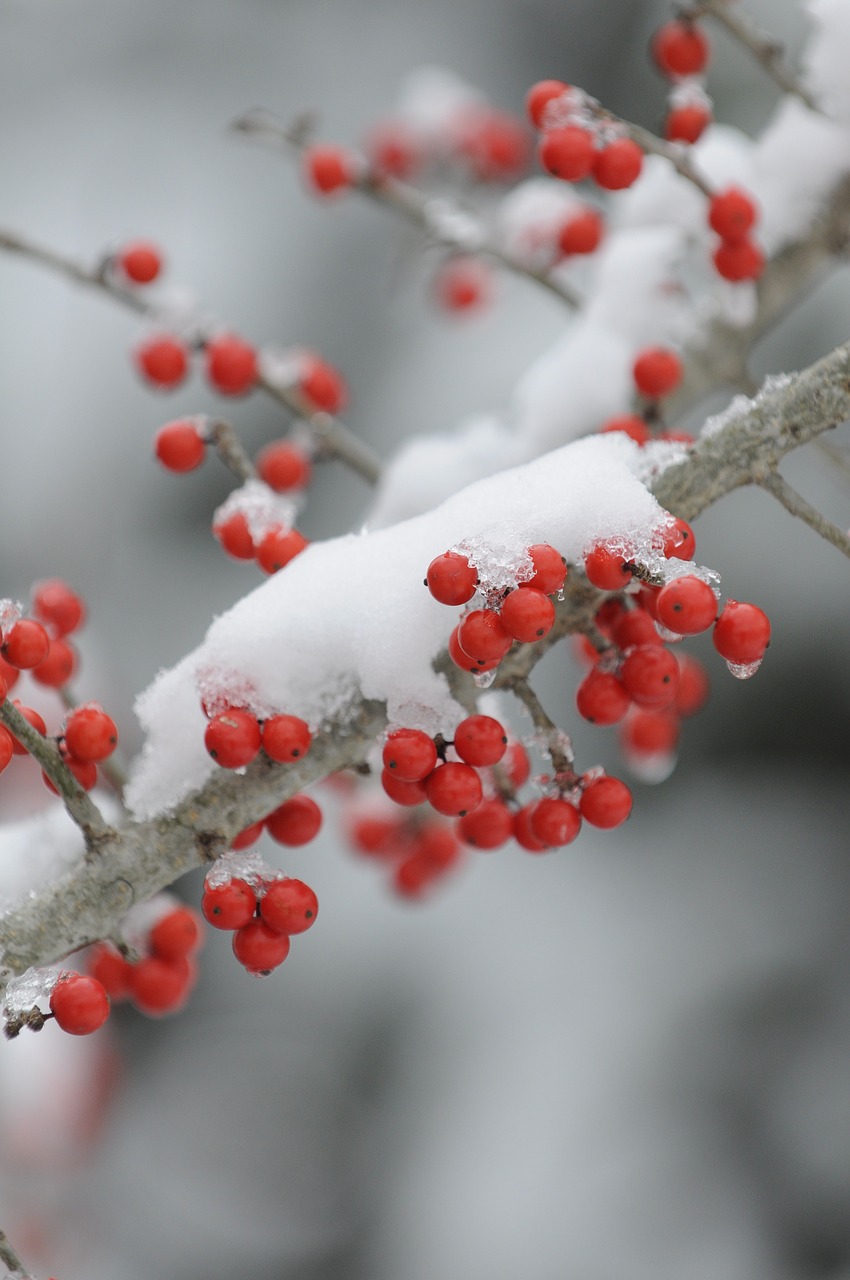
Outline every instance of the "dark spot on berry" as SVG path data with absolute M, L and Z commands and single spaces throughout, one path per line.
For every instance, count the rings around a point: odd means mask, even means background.
M 306 919 L 310 919 L 313 917 L 313 913 L 310 909 L 305 912 L 305 917 Z
M 300 749 L 294 749 L 291 754 L 292 754 L 293 758 L 299 757 L 300 753 Z
M 460 810 L 458 816 L 462 817 L 466 815 L 468 811 L 466 810 Z
M 544 630 L 543 628 L 539 628 L 536 633 L 539 637 L 544 635 Z

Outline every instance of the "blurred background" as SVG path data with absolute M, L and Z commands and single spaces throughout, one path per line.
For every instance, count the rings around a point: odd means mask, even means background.
M 200 985 L 186 1014 L 156 1023 L 120 1010 L 94 1042 L 71 1042 L 51 1027 L 0 1048 L 0 1221 L 35 1272 L 64 1280 L 223 1279 L 248 1272 L 257 1280 L 555 1280 L 846 1280 L 850 1275 L 850 1048 L 848 790 L 847 562 L 762 494 L 736 493 L 698 521 L 699 559 L 721 570 L 727 592 L 767 609 L 776 637 L 759 677 L 740 685 L 714 664 L 713 701 L 686 733 L 677 773 L 659 789 L 641 786 L 626 830 L 585 834 L 564 854 L 531 860 L 514 848 L 474 859 L 427 904 L 405 905 L 329 829 L 315 845 L 269 858 L 317 889 L 322 919 L 278 974 L 258 983 L 234 964 L 226 936 L 208 939 Z M 388 214 L 352 199 L 321 205 L 306 193 L 293 164 L 227 133 L 234 115 L 259 104 L 286 118 L 313 109 L 325 137 L 355 144 L 395 101 L 403 78 L 422 63 L 447 65 L 504 109 L 519 112 L 529 83 L 551 75 L 583 86 L 618 113 L 659 128 L 665 93 L 645 54 L 650 32 L 669 10 L 654 0 L 181 0 L 0 0 L 0 224 L 92 262 L 103 249 L 140 236 L 163 245 L 172 283 L 250 341 L 313 345 L 346 373 L 353 394 L 348 423 L 385 456 L 406 438 L 503 405 L 528 362 L 563 329 L 561 308 L 521 280 L 500 279 L 498 303 L 473 323 L 452 322 L 429 305 L 427 269 Z M 129 358 L 138 323 L 112 303 L 9 256 L 0 256 L 1 595 L 25 599 L 34 578 L 65 576 L 89 602 L 78 695 L 101 699 L 118 721 L 128 754 L 138 748 L 133 696 L 202 637 L 210 618 L 259 581 L 255 568 L 226 561 L 209 534 L 210 513 L 228 492 L 228 476 L 212 462 L 187 478 L 166 474 L 151 462 L 152 434 L 164 420 L 221 407 L 197 377 L 166 398 L 141 386 Z M 802 367 L 848 336 L 847 269 L 835 272 L 755 354 L 755 373 Z M 710 83 L 718 118 L 758 131 L 775 104 L 774 87 L 719 33 Z M 331 465 L 315 481 L 301 527 L 310 538 L 357 528 L 369 504 L 365 485 Z M 848 478 L 814 448 L 786 463 L 786 476 L 843 528 L 848 522 Z M 252 451 L 286 427 L 271 403 L 258 396 L 228 407 Z M 748 10 L 798 51 L 806 21 L 798 0 L 748 0 Z M 0 820 L 20 818 L 45 804 L 42 788 L 11 768 L 0 782 Z M 572 730 L 573 667 L 549 658 L 539 678 L 552 713 Z M 576 730 L 578 750 L 607 758 L 593 729 Z M 180 886 L 197 903 L 199 879 Z

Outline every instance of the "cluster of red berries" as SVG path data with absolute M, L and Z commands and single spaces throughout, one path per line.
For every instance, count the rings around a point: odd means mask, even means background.
M 221 395 L 234 397 L 247 394 L 256 383 L 259 371 L 256 349 L 235 334 L 223 334 L 204 342 L 204 371 L 210 386 Z M 188 375 L 191 362 L 192 346 L 176 334 L 157 332 L 146 337 L 135 347 L 134 356 L 137 369 L 148 383 L 161 390 L 171 390 L 182 384 Z
M 89 951 L 88 968 L 90 975 L 100 983 L 113 1002 L 128 1000 L 141 1012 L 156 1017 L 177 1012 L 183 1008 L 197 980 L 198 969 L 195 957 L 204 941 L 199 916 L 191 907 L 175 904 L 164 895 L 145 906 L 146 912 L 154 911 L 154 917 L 138 940 L 139 959 L 130 961 L 110 942 L 98 942 Z
M 683 372 L 681 361 L 675 351 L 662 347 L 652 347 L 640 351 L 633 362 L 632 373 L 636 393 L 645 400 L 643 414 L 633 413 L 618 415 L 606 421 L 600 429 L 600 433 L 624 432 L 640 446 L 657 439 L 692 444 L 694 439 L 689 433 L 676 429 L 660 428 L 659 401 L 676 390 L 681 383 Z
M 526 94 L 526 106 L 530 120 L 542 134 L 538 147 L 538 159 L 547 172 L 562 180 L 576 183 L 591 177 L 604 190 L 618 190 L 629 188 L 637 179 L 643 167 L 643 150 L 617 126 L 603 126 L 591 119 L 587 111 L 585 96 L 578 90 L 559 80 L 546 80 L 535 83 Z
M 692 78 L 702 76 L 708 65 L 710 57 L 710 45 L 701 25 L 693 19 L 683 17 L 665 23 L 655 33 L 651 46 L 651 53 L 658 70 L 674 83 L 669 110 L 665 125 L 665 134 L 668 140 L 695 144 L 712 119 L 710 102 Z
M 254 976 L 266 976 L 283 963 L 289 954 L 291 936 L 305 932 L 314 924 L 318 911 L 318 900 L 312 889 L 301 880 L 283 876 L 266 868 L 258 871 L 253 868 L 244 874 L 230 874 L 225 868 L 226 858 L 208 872 L 202 902 L 202 912 L 207 921 L 216 928 L 233 932 L 232 949 L 238 961 Z
M 291 763 L 306 756 L 312 742 L 312 734 L 306 722 L 299 717 L 283 714 L 260 719 L 245 708 L 232 706 L 209 716 L 205 735 L 205 747 L 216 763 L 225 768 L 236 769 L 248 765 L 263 750 L 271 760 L 281 763 Z
M 214 535 L 228 555 L 239 560 L 253 560 L 268 574 L 276 573 L 307 547 L 308 541 L 298 530 L 285 523 L 273 522 L 264 528 L 261 534 L 255 538 L 245 512 L 237 508 L 216 515 L 212 527 Z
M 382 812 L 366 811 L 353 816 L 348 823 L 348 838 L 354 850 L 388 869 L 390 885 L 400 897 L 417 900 L 458 867 L 463 857 L 462 845 L 455 831 L 446 823 L 424 818 L 418 813 L 406 813 L 398 816 Z
M 763 251 L 750 234 L 757 221 L 758 211 L 752 198 L 739 188 L 731 187 L 713 197 L 709 203 L 708 220 L 710 227 L 721 239 L 714 250 L 712 259 L 717 272 L 725 279 L 735 282 L 757 279 L 761 275 L 765 260 Z

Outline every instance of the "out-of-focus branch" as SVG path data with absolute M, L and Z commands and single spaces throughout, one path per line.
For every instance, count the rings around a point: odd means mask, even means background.
M 813 530 L 843 553 L 850 559 L 850 537 L 809 503 L 777 472 L 772 472 L 758 482 L 760 487 L 773 495 L 789 513 L 809 525 Z
M 796 96 L 812 111 L 821 112 L 817 102 L 785 59 L 785 49 L 781 41 L 758 27 L 739 5 L 731 3 L 727 0 L 701 0 L 688 7 L 684 12 L 694 18 L 710 16 L 729 31 L 732 36 L 747 49 L 782 91 Z
M 240 437 L 231 423 L 220 419 L 214 419 L 207 422 L 205 431 L 206 437 L 213 445 L 219 457 L 232 473 L 243 482 L 257 478 L 257 472 L 241 441 Z
M 8 1276 L 25 1280 L 36 1280 L 25 1266 L 12 1246 L 5 1232 L 0 1229 L 0 1259 L 7 1269 Z
M 424 233 L 430 241 L 450 249 L 489 257 L 511 272 L 530 279 L 550 292 L 571 308 L 579 308 L 583 302 L 575 289 L 554 277 L 550 272 L 533 268 L 488 238 L 474 215 L 442 197 L 432 197 L 388 175 L 375 175 L 364 161 L 352 185 L 357 191 L 401 216 Z M 304 130 L 296 125 L 290 127 L 266 111 L 254 109 L 235 119 L 230 127 L 235 131 L 272 145 L 302 152 L 307 144 Z
M 690 148 L 680 143 L 667 142 L 643 127 L 624 120 L 619 120 L 628 134 L 641 148 L 645 153 L 659 156 L 667 160 L 678 173 L 698 189 L 710 201 L 715 194 L 714 189 L 693 163 L 690 156 Z
M 326 413 L 313 411 L 296 389 L 283 386 L 261 374 L 257 379 L 256 386 L 296 417 L 303 418 L 321 444 L 325 455 L 337 458 L 370 484 L 376 484 L 382 467 L 377 455 L 339 419 Z M 97 289 L 140 315 L 156 320 L 158 313 L 156 306 L 120 284 L 103 264 L 95 268 L 87 268 L 73 259 L 17 233 L 0 229 L 0 250 L 16 253 L 52 270 L 76 283 Z M 203 348 L 209 336 L 197 331 L 193 336 L 193 345 Z

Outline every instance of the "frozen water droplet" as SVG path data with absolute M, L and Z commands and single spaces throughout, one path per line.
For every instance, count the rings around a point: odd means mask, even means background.
M 758 670 L 762 662 L 761 658 L 749 663 L 734 663 L 728 660 L 726 664 L 730 672 L 736 679 L 743 680 L 751 678 Z
M 557 594 L 556 598 L 558 602 L 563 602 L 565 599 L 565 591 L 564 587 L 561 587 Z
M 473 679 L 476 685 L 480 689 L 487 689 L 494 683 L 496 676 L 496 668 L 492 670 L 473 674 Z
M 21 975 L 9 981 L 4 1004 L 4 1012 L 10 1017 L 26 1013 L 37 1006 L 45 1013 L 50 995 L 59 977 L 59 970 L 55 968 L 30 968 Z

